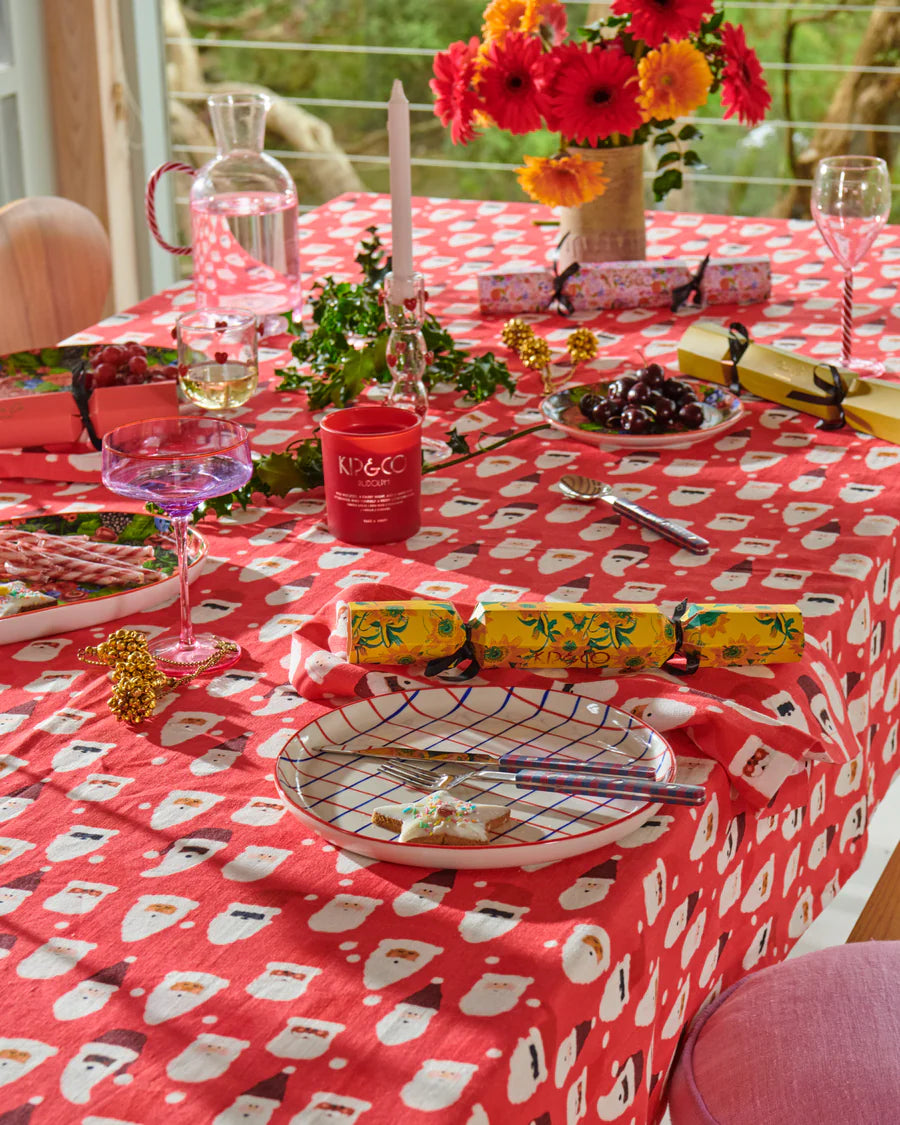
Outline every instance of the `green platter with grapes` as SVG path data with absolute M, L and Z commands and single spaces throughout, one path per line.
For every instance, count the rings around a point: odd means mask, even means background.
M 745 413 L 739 398 L 720 385 L 676 376 L 678 381 L 690 388 L 702 412 L 702 422 L 694 429 L 677 424 L 664 432 L 636 433 L 623 432 L 609 425 L 595 423 L 584 416 L 579 405 L 583 397 L 590 394 L 602 400 L 606 398 L 611 384 L 621 377 L 621 373 L 594 383 L 570 387 L 546 397 L 541 404 L 542 413 L 550 425 L 575 439 L 606 449 L 682 449 L 718 437 L 732 427 Z

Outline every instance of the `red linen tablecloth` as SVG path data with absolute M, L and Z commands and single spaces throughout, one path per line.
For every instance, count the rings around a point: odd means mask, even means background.
M 750 401 L 746 425 L 687 450 L 615 455 L 547 433 L 425 479 L 422 531 L 408 542 L 367 549 L 336 543 L 327 532 L 320 493 L 204 526 L 212 561 L 193 589 L 194 617 L 241 641 L 245 654 L 235 669 L 166 697 L 155 720 L 133 733 L 107 714 L 108 684 L 76 654 L 107 631 L 95 629 L 0 648 L 0 952 L 5 958 L 4 1018 L 0 1027 L 0 1111 L 4 1125 L 191 1125 L 443 1122 L 464 1125 L 574 1125 L 579 1121 L 655 1122 L 662 1110 L 664 1083 L 682 1028 L 701 1005 L 745 972 L 779 960 L 861 860 L 868 814 L 898 769 L 897 466 L 900 448 L 846 431 L 822 433 L 808 416 Z M 699 673 L 680 686 L 664 675 L 571 683 L 553 672 L 539 681 L 636 708 L 668 730 L 682 777 L 706 784 L 704 809 L 669 809 L 615 844 L 551 866 L 459 872 L 372 862 L 328 845 L 285 812 L 271 779 L 274 760 L 294 732 L 323 708 L 289 683 L 292 632 L 328 636 L 335 601 L 360 582 L 384 582 L 469 606 L 477 600 L 797 601 L 805 611 L 808 649 L 801 665 Z M 706 310 L 725 324 L 738 314 L 756 338 L 825 355 L 838 347 L 837 273 L 810 224 L 656 213 L 649 228 L 653 255 L 771 254 L 776 282 L 768 305 Z M 504 261 L 542 261 L 546 247 L 526 205 L 421 201 L 416 218 L 417 263 L 429 279 L 430 307 L 457 338 L 498 350 L 501 323 L 479 320 L 474 275 Z M 57 460 L 47 481 L 41 457 L 0 454 L 0 516 L 123 508 L 93 480 L 93 456 Z M 714 542 L 710 556 L 690 556 L 610 512 L 570 503 L 549 488 L 565 470 L 602 477 L 647 506 L 685 521 Z M 857 278 L 862 330 L 858 350 L 897 364 L 900 231 L 889 228 Z M 366 226 L 390 221 L 386 198 L 344 196 L 304 220 L 308 271 L 353 276 L 352 249 Z M 677 340 L 697 313 L 634 310 L 577 317 L 605 333 L 603 355 L 673 360 Z M 432 431 L 499 432 L 537 420 L 537 380 L 523 375 L 518 390 L 468 411 L 450 394 L 434 396 Z M 302 397 L 262 390 L 243 416 L 264 453 L 313 428 Z M 190 292 L 175 289 L 105 323 L 90 337 L 168 343 L 170 323 Z M 798 768 L 758 813 L 767 758 L 781 752 Z M 361 694 L 397 690 L 402 678 L 385 669 L 370 671 L 355 689 Z M 535 320 L 552 344 L 563 342 L 572 322 L 550 313 Z M 158 632 L 174 624 L 175 605 L 128 622 Z M 726 716 L 734 704 L 757 733 L 741 742 Z M 814 747 L 836 761 L 803 760 Z

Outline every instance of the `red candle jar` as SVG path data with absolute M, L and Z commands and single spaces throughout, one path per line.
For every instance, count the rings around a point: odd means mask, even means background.
M 421 421 L 413 411 L 390 406 L 352 406 L 326 416 L 320 424 L 328 528 L 335 537 L 347 543 L 362 545 L 395 541 L 410 537 L 420 529 L 421 517 Z

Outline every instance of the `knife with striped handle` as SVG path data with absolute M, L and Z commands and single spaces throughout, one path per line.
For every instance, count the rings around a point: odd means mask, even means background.
M 521 788 L 607 798 L 620 798 L 630 800 L 644 800 L 695 806 L 705 804 L 707 791 L 701 786 L 670 782 L 654 781 L 639 777 L 588 777 L 583 773 L 549 773 L 542 770 L 522 770 L 512 773 L 489 769 L 479 770 L 479 779 L 512 783 Z
M 517 753 L 497 757 L 477 750 L 466 754 L 430 749 L 420 749 L 388 745 L 354 750 L 349 750 L 342 747 L 321 747 L 318 752 L 341 755 L 456 764 L 494 769 L 518 769 L 523 768 L 548 772 L 578 773 L 584 775 L 619 778 L 639 777 L 655 781 L 656 771 L 655 766 L 632 759 L 632 764 L 601 762 L 580 762 L 570 759 L 545 759 Z

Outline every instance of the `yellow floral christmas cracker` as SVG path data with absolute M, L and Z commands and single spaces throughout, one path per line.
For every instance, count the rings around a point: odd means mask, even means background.
M 451 603 L 423 599 L 401 602 L 351 602 L 348 606 L 348 655 L 352 663 L 405 665 L 456 652 L 466 642 L 466 633 L 462 619 Z
M 656 605 L 637 603 L 480 603 L 470 621 L 464 624 L 451 603 L 420 600 L 394 603 L 361 602 L 349 604 L 349 655 L 355 663 L 404 665 L 428 661 L 427 675 L 469 661 L 471 676 L 480 668 L 510 667 L 530 669 L 563 668 L 619 673 L 657 668 L 675 659 L 689 672 L 701 666 L 722 666 L 799 661 L 804 647 L 803 617 L 795 605 L 680 604 L 669 617 Z

